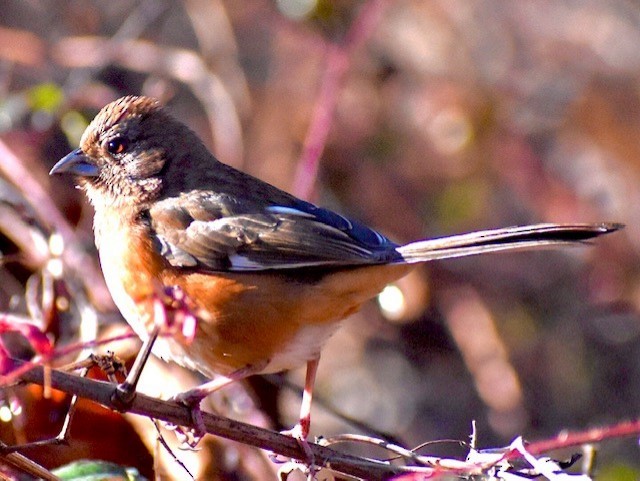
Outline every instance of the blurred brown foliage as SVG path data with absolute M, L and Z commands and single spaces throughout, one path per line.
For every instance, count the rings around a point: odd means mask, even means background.
M 380 9 L 369 32 L 347 57 L 317 175 L 313 200 L 375 226 L 398 241 L 522 223 L 607 220 L 627 223 L 626 230 L 582 249 L 496 255 L 435 263 L 400 282 L 405 304 L 385 317 L 373 303 L 347 322 L 324 351 L 316 389 L 325 402 L 315 405 L 312 433 L 354 432 L 355 428 L 337 418 L 326 405 L 412 445 L 436 439 L 466 439 L 476 419 L 480 446 L 504 445 L 520 433 L 528 440 L 634 417 L 640 409 L 640 222 L 635 200 L 640 193 L 640 6 L 623 0 L 437 1 L 358 2 L 351 0 L 306 2 L 289 0 L 81 1 L 46 0 L 39 2 L 4 2 L 0 25 L 0 140 L 17 156 L 29 179 L 16 181 L 14 165 L 0 155 L 1 170 L 16 186 L 0 179 L 0 310 L 26 313 L 25 285 L 32 274 L 42 272 L 50 255 L 29 244 L 34 231 L 44 239 L 60 225 L 46 213 L 59 209 L 71 224 L 80 249 L 93 255 L 89 206 L 68 181 L 47 178 L 48 168 L 76 144 L 86 122 L 106 103 L 124 94 L 150 94 L 168 103 L 172 112 L 199 133 L 220 159 L 291 191 L 327 72 L 331 49 L 344 44 L 362 8 Z M 154 433 L 149 421 L 121 417 L 89 407 L 78 412 L 70 447 L 42 448 L 27 454 L 50 468 L 80 457 L 111 459 L 153 475 Z M 232 414 L 276 427 L 292 425 L 299 403 L 297 391 L 257 379 L 241 402 L 225 400 Z M 207 461 L 197 468 L 210 479 L 261 479 L 270 463 L 247 448 L 210 439 Z M 31 409 L 38 393 L 22 394 L 24 413 L 0 425 L 0 438 L 9 443 L 44 437 L 61 421 L 57 405 L 47 403 Z M 84 291 L 100 312 L 101 331 L 119 329 L 120 322 L 101 285 L 77 275 L 69 284 L 71 304 Z M 602 479 L 619 468 L 640 469 L 637 442 L 621 441 L 601 446 Z M 76 340 L 78 314 L 73 309 L 57 318 L 52 334 L 58 343 Z M 174 384 L 182 374 L 159 363 L 148 386 Z M 53 204 L 28 205 L 35 180 Z M 439 453 L 465 453 L 448 445 L 429 448 Z M 147 447 L 136 452 L 132 426 Z M 289 9 L 309 3 L 311 9 L 296 16 Z M 300 384 L 303 373 L 294 371 L 287 378 Z

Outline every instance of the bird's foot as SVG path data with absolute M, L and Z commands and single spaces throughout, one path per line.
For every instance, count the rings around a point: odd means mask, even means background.
M 286 480 L 294 472 L 299 472 L 306 476 L 307 480 L 315 480 L 318 472 L 320 468 L 315 464 L 315 456 L 308 440 L 308 425 L 305 429 L 304 423 L 298 422 L 292 429 L 281 431 L 281 434 L 294 438 L 304 453 L 304 459 L 301 460 L 284 458 L 273 455 L 270 458 L 275 462 L 283 464 L 278 470 L 279 479 Z
M 301 420 L 292 428 L 281 432 L 281 434 L 294 438 L 298 443 L 305 455 L 305 462 L 311 469 L 315 464 L 315 456 L 308 441 L 309 429 L 309 424 L 304 422 L 306 420 Z
M 188 427 L 184 426 L 177 426 L 173 424 L 166 423 L 165 427 L 170 430 L 174 431 L 176 437 L 179 443 L 179 448 L 186 450 L 195 450 L 206 433 L 206 427 L 202 416 L 202 412 L 200 408 L 200 404 L 202 397 L 190 390 L 173 396 L 170 400 L 188 408 L 193 426 Z

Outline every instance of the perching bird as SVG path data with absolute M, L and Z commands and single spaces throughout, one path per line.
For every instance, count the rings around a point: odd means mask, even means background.
M 79 147 L 58 162 L 50 172 L 75 174 L 95 210 L 95 238 L 106 283 L 120 312 L 143 340 L 154 324 L 153 304 L 167 289 L 179 288 L 198 323 L 192 340 L 179 333 L 157 339 L 153 353 L 216 379 L 179 395 L 178 399 L 195 407 L 212 391 L 247 376 L 288 370 L 307 363 L 307 375 L 299 423 L 292 433 L 305 441 L 309 431 L 311 396 L 321 348 L 343 320 L 390 283 L 407 274 L 417 263 L 497 251 L 579 243 L 620 228 L 620 224 L 547 224 L 483 231 L 398 245 L 372 229 L 300 199 L 218 161 L 190 129 L 169 115 L 154 98 L 127 96 L 106 105 L 85 130 Z

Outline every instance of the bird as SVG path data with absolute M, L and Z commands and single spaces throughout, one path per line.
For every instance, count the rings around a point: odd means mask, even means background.
M 217 160 L 195 133 L 177 119 L 156 99 L 143 96 L 125 96 L 104 106 L 83 133 L 78 147 L 56 163 L 49 174 L 72 174 L 94 208 L 94 236 L 104 277 L 117 308 L 138 336 L 146 340 L 154 324 L 154 302 L 168 290 L 179 289 L 197 322 L 191 336 L 179 331 L 157 339 L 152 353 L 207 376 L 211 380 L 174 397 L 195 409 L 208 394 L 248 376 L 289 370 L 306 364 L 307 369 L 299 421 L 289 433 L 305 443 L 309 434 L 313 387 L 322 347 L 344 320 L 381 291 L 420 264 L 431 261 L 500 251 L 580 244 L 623 227 L 616 223 L 541 224 L 493 229 L 399 244 L 361 223 L 301 199 Z

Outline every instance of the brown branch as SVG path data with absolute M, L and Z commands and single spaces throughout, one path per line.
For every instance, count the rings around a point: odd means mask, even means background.
M 412 473 L 431 476 L 446 473 L 464 476 L 482 473 L 498 463 L 520 457 L 522 453 L 512 450 L 505 450 L 503 454 L 493 454 L 482 461 L 480 457 L 465 461 L 459 461 L 420 456 L 402 456 L 407 460 L 415 460 L 421 466 L 408 466 L 394 465 L 390 462 L 344 454 L 321 445 L 311 443 L 310 447 L 315 459 L 315 463 L 341 473 L 370 480 L 384 480 L 402 473 Z M 51 373 L 51 386 L 64 392 L 97 402 L 110 409 L 149 417 L 176 425 L 195 427 L 189 409 L 175 402 L 164 401 L 138 393 L 129 407 L 123 408 L 114 395 L 117 386 L 110 383 L 83 378 L 54 369 Z M 295 439 L 278 433 L 210 413 L 202 413 L 207 433 L 272 452 L 284 457 L 306 461 L 306 455 Z M 640 435 L 640 420 L 634 420 L 607 427 L 597 428 L 581 432 L 564 433 L 553 439 L 536 442 L 527 445 L 527 452 L 534 456 L 548 451 L 591 443 L 619 437 Z M 18 376 L 23 381 L 44 385 L 44 368 L 36 366 Z M 478 455 L 483 455 L 483 451 L 478 451 Z
M 130 406 L 121 410 L 114 396 L 116 386 L 110 383 L 83 378 L 53 369 L 51 373 L 51 386 L 58 390 L 97 402 L 108 408 L 146 416 L 180 426 L 195 427 L 188 408 L 174 402 L 164 401 L 141 394 L 137 394 Z M 285 435 L 209 413 L 202 413 L 207 433 L 273 452 L 288 458 L 306 460 L 305 454 L 295 439 Z M 389 462 L 380 461 L 352 456 L 312 443 L 310 446 L 315 458 L 315 463 L 345 474 L 370 480 L 384 480 L 408 470 L 427 468 L 408 468 L 400 466 L 394 466 Z M 37 366 L 20 376 L 20 380 L 42 385 L 44 381 L 43 367 Z

